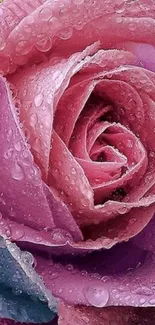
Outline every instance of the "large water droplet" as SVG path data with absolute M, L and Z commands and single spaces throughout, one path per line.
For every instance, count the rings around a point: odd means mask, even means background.
M 42 104 L 43 100 L 43 95 L 41 94 L 39 94 L 35 97 L 34 102 L 36 107 L 38 107 Z
M 20 152 L 22 148 L 20 142 L 16 142 L 18 143 L 15 143 L 15 146 L 14 144 L 16 151 Z
M 59 33 L 59 37 L 64 40 L 69 39 L 70 39 L 73 33 L 73 32 L 72 28 L 66 28 L 62 29 Z
M 85 297 L 90 304 L 95 307 L 101 308 L 105 306 L 107 303 L 109 299 L 109 292 L 105 289 L 95 286 L 97 287 L 87 287 L 84 289 L 84 293 Z
M 24 231 L 22 229 L 18 229 L 14 231 L 13 230 L 12 237 L 14 240 L 18 240 L 22 238 L 24 235 Z
M 13 151 L 13 149 L 11 148 L 7 150 L 4 154 L 4 158 L 7 159 L 11 158 Z
M 39 16 L 39 18 L 44 21 L 47 21 L 51 19 L 52 17 L 52 11 L 48 8 L 44 8 L 40 11 Z
M 24 177 L 24 173 L 22 167 L 17 163 L 15 163 L 11 171 L 12 178 L 15 180 L 19 181 L 23 179 Z
M 22 252 L 21 258 L 22 256 L 22 261 L 27 264 L 31 264 L 31 266 L 34 262 L 34 258 L 32 254 L 28 252 Z
M 73 0 L 73 3 L 76 5 L 82 4 L 84 1 L 85 0 Z
M 16 47 L 16 52 L 21 54 L 25 55 L 29 53 L 31 49 L 30 43 L 29 42 L 25 40 L 20 40 L 22 41 L 19 41 Z

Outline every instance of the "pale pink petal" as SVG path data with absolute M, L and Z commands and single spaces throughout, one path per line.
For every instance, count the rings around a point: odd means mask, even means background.
M 52 60 L 33 67 L 25 67 L 25 68 L 9 78 L 9 80 L 14 87 L 15 99 L 19 107 L 20 113 L 20 119 L 23 123 L 23 127 L 29 143 L 31 146 L 31 150 L 35 158 L 35 161 L 41 169 L 44 178 L 46 181 L 49 162 L 49 155 L 51 144 L 51 139 L 53 127 L 53 112 L 56 108 L 56 103 L 62 95 L 69 82 L 72 75 L 80 69 L 82 60 L 88 55 L 97 49 L 97 43 L 85 49 L 82 53 L 77 53 L 66 60 L 57 58 L 56 63 Z
M 155 23 L 153 14 L 154 4 L 152 1 L 148 4 L 145 0 L 141 4 L 141 0 L 129 2 L 106 0 L 104 6 L 99 0 L 83 1 L 79 4 L 68 0 L 64 0 L 64 2 L 58 1 L 46 1 L 42 5 L 38 3 L 38 8 L 32 12 L 25 13 L 25 18 L 19 20 L 19 24 L 12 30 L 7 39 L 6 45 L 2 48 L 0 57 L 2 65 L 1 69 L 5 72 L 15 69 L 14 65 L 23 64 L 36 51 L 46 52 L 50 51 L 69 54 L 82 49 L 100 38 L 102 47 L 107 48 L 113 47 L 117 43 L 123 41 L 141 42 L 154 44 L 154 39 Z M 22 4 L 21 0 L 15 1 L 21 9 Z M 2 22 L 8 28 L 3 17 Z M 81 32 L 83 37 L 81 39 Z

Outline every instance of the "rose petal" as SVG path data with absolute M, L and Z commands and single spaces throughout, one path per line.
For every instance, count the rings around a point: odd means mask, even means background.
M 57 62 L 49 61 L 33 67 L 26 67 L 21 71 L 10 77 L 9 80 L 14 87 L 16 95 L 16 100 L 20 110 L 20 120 L 23 124 L 25 135 L 28 136 L 28 141 L 31 146 L 31 150 L 35 158 L 36 163 L 41 169 L 44 178 L 46 181 L 49 164 L 49 155 L 51 144 L 51 140 L 53 125 L 53 113 L 56 108 L 56 104 L 62 95 L 65 89 L 68 86 L 71 76 L 81 68 L 81 61 L 87 56 L 97 49 L 98 44 L 94 44 L 87 48 L 81 53 L 75 54 L 68 59 L 63 59 L 57 58 Z
M 153 14 L 154 4 L 151 0 L 151 3 L 138 1 L 129 3 L 118 0 L 114 2 L 111 0 L 106 0 L 103 7 L 102 2 L 95 1 L 83 2 L 77 5 L 76 3 L 69 0 L 65 0 L 62 5 L 61 1 L 54 2 L 46 1 L 41 6 L 38 2 L 38 8 L 29 15 L 25 14 L 25 18 L 22 19 L 18 25 L 14 26 L 8 38 L 5 46 L 3 45 L 0 58 L 2 63 L 1 68 L 5 72 L 15 69 L 14 65 L 19 64 L 23 64 L 31 56 L 33 52 L 39 51 L 48 52 L 51 48 L 53 43 L 57 52 L 62 53 L 72 53 L 82 49 L 96 40 L 100 39 L 103 47 L 108 48 L 112 47 L 117 43 L 121 41 L 149 42 L 150 44 L 154 44 L 154 37 L 155 23 Z M 8 28 L 2 13 L 2 23 L 7 30 Z M 16 1 L 21 9 L 22 2 L 16 0 Z M 81 40 L 81 30 L 84 34 Z M 6 38 L 2 35 L 2 42 Z M 147 18 L 146 16 L 147 9 Z
M 1 191 L 0 198 L 0 208 L 3 215 L 19 222 L 31 226 L 35 229 L 45 227 L 53 228 L 54 224 L 51 212 L 48 205 L 43 189 L 43 183 L 41 179 L 39 171 L 35 165 L 34 166 L 33 158 L 28 148 L 21 129 L 20 129 L 16 114 L 15 113 L 15 108 L 12 102 L 10 91 L 4 79 L 0 78 L 0 83 L 1 95 L 0 99 L 1 103 L 1 118 L 0 120 L 1 126 L 0 145 L 1 149 L 0 153 L 1 157 L 0 184 Z
M 122 306 L 149 307 L 155 306 L 155 285 L 154 276 L 155 258 L 153 254 L 138 248 L 132 243 L 132 242 L 129 243 L 118 245 L 109 251 L 103 251 L 82 257 L 71 258 L 58 259 L 51 261 L 37 257 L 37 272 L 42 276 L 47 287 L 50 288 L 55 296 L 62 299 L 69 304 L 79 305 L 90 305 L 94 307 L 117 306 Z M 69 280 L 64 282 L 64 278 Z
M 104 308 L 100 309 L 96 308 L 81 306 L 76 307 L 62 303 L 59 303 L 59 314 L 58 325 L 87 325 L 85 324 L 94 325 L 128 325 L 133 324 L 150 325 L 154 325 L 155 317 L 154 308 L 139 308 L 123 307 L 119 307 L 113 308 L 115 307 Z
M 39 172 L 33 161 L 33 158 L 28 148 L 15 113 L 15 108 L 12 102 L 10 91 L 4 79 L 0 78 L 1 95 L 0 99 L 1 103 L 1 134 L 0 139 L 1 153 L 0 188 L 1 186 L 0 201 L 1 220 L 2 218 L 6 219 L 0 223 L 0 232 L 11 238 L 12 234 L 15 239 L 24 238 L 24 232 L 29 238 L 33 228 L 34 230 L 51 230 L 56 227 L 71 232 L 75 240 L 83 238 L 73 218 L 65 205 L 53 197 L 52 193 L 46 189 Z M 22 224 L 29 228 L 22 228 Z

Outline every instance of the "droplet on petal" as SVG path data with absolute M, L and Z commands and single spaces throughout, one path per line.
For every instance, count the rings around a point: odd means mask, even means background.
M 76 5 L 82 4 L 84 1 L 85 0 L 73 0 L 73 3 Z
M 15 180 L 19 181 L 23 179 L 24 177 L 24 173 L 22 167 L 17 163 L 15 163 L 11 171 L 12 178 Z
M 105 289 L 98 287 L 88 287 L 84 289 L 84 293 L 85 297 L 90 304 L 95 307 L 101 308 L 105 306 L 106 306 L 107 303 L 109 299 L 109 292 Z
M 59 33 L 59 37 L 63 40 L 65 40 L 70 39 L 73 33 L 73 32 L 72 28 L 66 28 L 62 29 Z
M 16 47 L 16 52 L 20 53 L 24 55 L 28 54 L 29 53 L 31 49 L 30 44 L 29 42 L 25 40 L 20 40 L 22 41 L 19 41 Z
M 31 266 L 34 262 L 34 258 L 32 254 L 28 252 L 22 252 L 22 261 L 27 264 L 31 264 Z
M 39 16 L 39 18 L 44 21 L 49 21 L 51 19 L 52 15 L 52 11 L 48 8 L 44 8 L 40 11 Z
M 6 44 L 6 43 L 4 39 L 0 37 L 0 51 L 1 51 L 5 48 Z
M 42 104 L 43 100 L 43 95 L 41 94 L 39 94 L 35 97 L 34 102 L 36 107 L 38 107 Z

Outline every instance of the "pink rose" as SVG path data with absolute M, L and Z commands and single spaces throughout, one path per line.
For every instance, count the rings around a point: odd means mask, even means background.
M 0 141 L 1 152 L 0 187 L 0 208 L 1 214 L 0 233 L 23 248 L 36 253 L 36 270 L 42 277 L 47 287 L 55 296 L 64 301 L 59 305 L 60 325 L 77 325 L 78 319 L 80 325 L 112 324 L 129 325 L 137 317 L 139 322 L 146 316 L 149 325 L 153 316 L 146 307 L 145 311 L 136 311 L 128 306 L 145 307 L 155 305 L 155 287 L 150 287 L 154 277 L 154 252 L 155 242 L 151 235 L 155 226 L 153 216 L 155 209 L 155 49 L 155 4 L 153 0 L 70 0 L 36 1 L 6 0 L 0 7 L 1 30 L 0 35 L 0 69 L 2 75 L 0 81 L 0 104 L 2 108 L 0 123 L 1 130 Z M 111 312 L 107 306 L 127 306 L 118 310 L 116 307 Z M 45 257 L 47 252 L 53 255 L 53 262 Z M 83 253 L 93 253 L 83 258 Z M 72 255 L 80 255 L 74 260 Z M 102 308 L 99 315 L 98 307 Z M 100 253 L 96 251 L 105 248 Z M 144 258 L 146 251 L 148 255 Z

